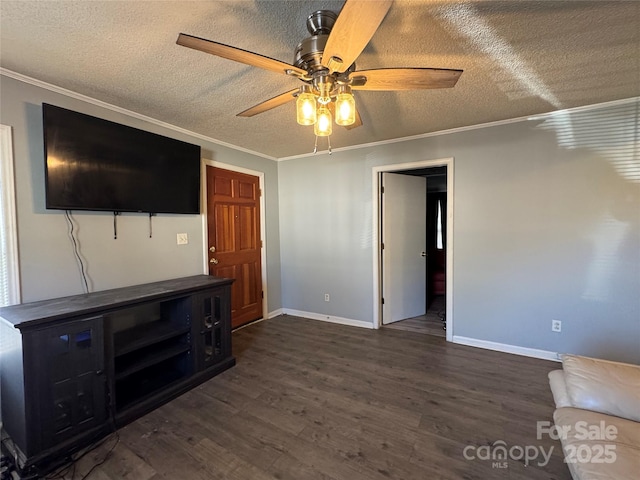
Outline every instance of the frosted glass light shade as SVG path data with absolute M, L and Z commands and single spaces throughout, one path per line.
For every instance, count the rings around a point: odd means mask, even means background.
M 353 96 L 350 92 L 345 90 L 340 92 L 337 96 L 335 113 L 336 117 L 335 121 L 337 125 L 345 126 L 352 125 L 355 121 L 356 114 L 355 101 Z
M 315 124 L 317 119 L 316 108 L 316 98 L 311 92 L 305 91 L 298 95 L 296 102 L 297 123 L 301 125 L 311 125 Z
M 331 135 L 332 131 L 332 115 L 327 107 L 320 107 L 317 111 L 317 120 L 314 126 L 314 132 L 316 136 L 327 136 Z

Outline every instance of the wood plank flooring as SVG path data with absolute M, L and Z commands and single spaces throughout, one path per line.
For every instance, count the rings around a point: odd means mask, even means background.
M 434 298 L 425 315 L 423 315 L 395 322 L 384 326 L 383 328 L 388 328 L 438 336 L 445 337 L 446 333 L 442 319 L 446 309 L 445 295 L 439 295 Z
M 285 316 L 281 316 L 234 332 L 233 346 L 238 365 L 120 430 L 119 441 L 105 462 L 92 471 L 89 480 L 146 480 L 181 479 L 278 480 L 479 479 L 544 479 L 571 480 L 558 442 L 536 438 L 536 421 L 552 421 L 553 403 L 547 380 L 547 372 L 558 367 L 556 363 L 450 344 L 440 338 L 391 329 L 369 330 Z M 466 446 L 485 447 L 497 441 L 505 441 L 508 447 L 533 445 L 555 450 L 547 466 L 508 459 L 507 468 L 492 468 L 492 461 L 466 460 L 463 453 Z M 116 442 L 113 437 L 78 461 L 75 470 L 75 480 L 82 478 Z M 69 470 L 63 478 L 74 478 Z

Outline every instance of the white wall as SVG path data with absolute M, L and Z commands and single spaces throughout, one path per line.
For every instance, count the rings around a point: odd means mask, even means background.
M 19 248 L 22 300 L 26 302 L 82 293 L 83 285 L 78 265 L 74 256 L 64 212 L 45 209 L 44 186 L 44 164 L 42 118 L 42 103 L 48 103 L 192 143 L 201 145 L 203 158 L 238 166 L 265 173 L 267 272 L 269 311 L 280 309 L 280 265 L 277 162 L 209 142 L 66 95 L 2 76 L 0 123 L 13 127 Z M 77 227 L 77 235 L 93 291 L 119 287 L 203 273 L 204 255 L 202 219 L 200 215 L 159 215 L 153 218 L 153 238 L 149 238 L 149 222 L 146 214 L 125 213 L 118 217 L 118 239 L 113 239 L 113 215 L 109 213 L 87 212 L 73 212 Z M 176 233 L 188 233 L 189 245 L 176 245 Z
M 640 363 L 640 164 L 637 131 L 638 101 L 596 110 L 579 110 L 562 115 L 443 135 L 280 162 L 279 169 L 283 308 L 370 322 L 373 316 L 372 195 L 371 169 L 375 166 L 454 157 L 454 275 L 453 296 L 454 336 L 551 352 L 569 352 Z M 551 332 L 551 319 L 562 320 L 563 333 Z M 331 293 L 331 303 L 324 302 L 323 293 Z

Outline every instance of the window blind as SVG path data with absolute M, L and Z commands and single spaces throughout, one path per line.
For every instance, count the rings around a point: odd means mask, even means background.
M 0 125 L 0 306 L 11 305 L 19 302 L 20 298 L 19 291 L 19 284 L 15 205 L 12 134 L 10 126 Z

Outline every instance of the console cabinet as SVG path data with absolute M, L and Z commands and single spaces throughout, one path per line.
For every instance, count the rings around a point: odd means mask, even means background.
M 196 360 L 197 368 L 202 371 L 211 367 L 230 355 L 230 344 L 224 340 L 229 337 L 231 327 L 230 322 L 226 321 L 227 313 L 231 310 L 230 297 L 219 290 L 204 293 L 194 297 L 196 317 L 194 336 L 196 340 L 198 356 Z
M 49 465 L 175 397 L 236 364 L 231 352 L 230 291 L 232 280 L 200 275 L 191 277 L 8 307 L 0 308 L 0 380 L 4 443 L 21 471 L 43 471 Z
M 37 400 L 36 413 L 39 420 L 38 428 L 33 430 L 34 442 L 41 449 L 48 449 L 85 431 L 98 426 L 107 420 L 107 408 L 106 385 L 104 375 L 105 357 L 104 359 L 102 316 L 85 318 L 71 323 L 66 322 L 62 324 L 36 330 L 26 336 L 27 347 L 25 352 L 34 363 L 34 381 L 32 386 Z M 5 395 L 4 389 L 2 395 L 3 399 Z

